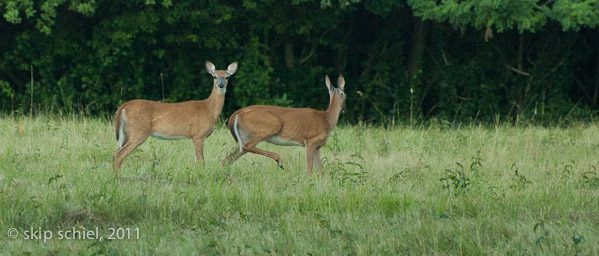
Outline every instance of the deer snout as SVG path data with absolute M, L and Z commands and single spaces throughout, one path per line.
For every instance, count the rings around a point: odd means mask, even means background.
M 224 88 L 226 85 L 226 79 L 221 77 L 219 77 L 217 81 L 217 86 L 220 88 Z

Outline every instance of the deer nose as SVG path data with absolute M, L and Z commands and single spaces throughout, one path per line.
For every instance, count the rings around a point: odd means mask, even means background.
M 218 83 L 219 88 L 224 88 L 225 86 L 225 82 L 226 82 L 224 78 L 220 78 L 219 76 Z

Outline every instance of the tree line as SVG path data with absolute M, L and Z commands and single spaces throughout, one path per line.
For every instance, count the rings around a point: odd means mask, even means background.
M 343 74 L 346 78 L 347 105 L 340 122 L 353 123 L 375 123 L 414 122 L 419 120 L 496 122 L 501 121 L 519 121 L 551 123 L 567 120 L 591 120 L 599 107 L 599 0 L 319 0 L 276 1 L 272 0 L 183 1 L 7 0 L 0 3 L 0 111 L 5 114 L 54 112 L 111 115 L 122 102 L 137 98 L 174 102 L 206 98 L 212 89 L 211 78 L 203 68 L 206 60 L 213 61 L 219 69 L 234 61 L 239 61 L 239 71 L 231 81 L 223 111 L 225 116 L 246 105 L 261 104 L 326 109 L 329 100 L 323 76 Z

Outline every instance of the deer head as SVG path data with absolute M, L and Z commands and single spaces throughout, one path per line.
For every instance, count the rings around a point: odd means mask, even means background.
M 228 67 L 227 70 L 219 70 L 217 71 L 214 64 L 207 60 L 206 64 L 206 68 L 207 72 L 213 76 L 214 81 L 214 85 L 218 90 L 218 92 L 222 94 L 226 93 L 226 85 L 227 87 L 229 77 L 236 73 L 238 67 L 238 63 L 236 62 L 231 63 Z

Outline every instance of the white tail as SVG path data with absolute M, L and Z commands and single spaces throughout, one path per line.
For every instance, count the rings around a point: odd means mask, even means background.
M 126 135 L 125 137 L 124 129 L 126 122 L 125 111 L 124 108 L 121 112 L 121 114 L 120 125 L 117 125 L 117 142 L 119 146 L 119 148 L 122 148 L 125 141 Z
M 150 135 L 156 137 L 169 140 L 176 139 L 191 139 L 195 146 L 195 153 L 198 161 L 204 161 L 203 148 L 204 141 L 212 132 L 216 121 L 222 110 L 224 103 L 226 88 L 229 77 L 237 72 L 238 65 L 236 61 L 230 64 L 226 70 L 216 70 L 213 63 L 206 61 L 206 69 L 214 78 L 212 94 L 206 99 L 201 101 L 189 101 L 177 103 L 167 103 L 145 100 L 132 100 L 125 103 L 117 109 L 115 120 L 116 124 L 116 136 L 119 146 L 113 155 L 115 177 L 118 176 L 122 162 L 127 156 L 147 139 Z
M 294 145 L 306 147 L 307 172 L 311 175 L 314 164 L 318 169 L 322 169 L 322 164 L 320 156 L 320 148 L 325 145 L 332 130 L 337 124 L 339 115 L 344 105 L 346 96 L 343 90 L 346 83 L 342 75 L 338 77 L 338 88 L 333 88 L 327 75 L 324 82 L 329 90 L 330 100 L 329 107 L 325 112 L 307 108 L 286 108 L 274 106 L 255 105 L 240 109 L 231 115 L 228 122 L 229 129 L 239 146 L 239 151 L 232 153 L 223 160 L 223 164 L 232 163 L 244 154 L 248 152 L 267 156 L 275 160 L 279 166 L 283 168 L 282 160 L 277 153 L 262 150 L 256 147 L 259 142 L 266 141 L 272 144 L 290 146 Z
M 233 127 L 233 131 L 239 146 L 239 151 L 237 152 L 241 153 L 243 150 L 242 148 L 243 144 L 243 140 L 241 138 L 239 134 L 238 125 L 238 116 L 236 116 L 234 122 Z

